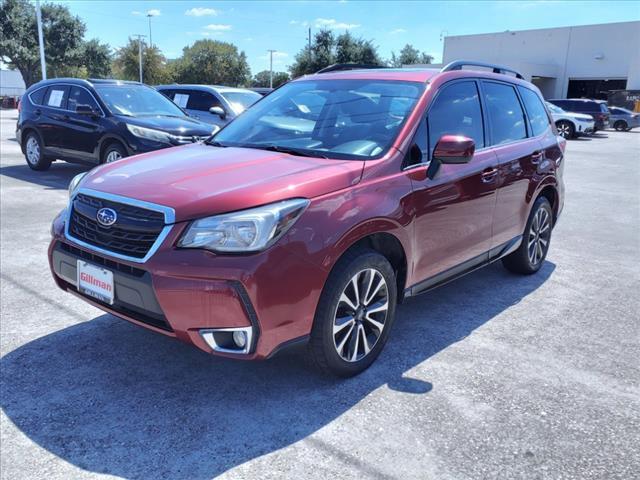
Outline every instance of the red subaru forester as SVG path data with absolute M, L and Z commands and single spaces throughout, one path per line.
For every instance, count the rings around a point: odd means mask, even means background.
M 194 344 L 205 351 L 233 358 L 264 359 L 293 344 L 305 343 L 312 360 L 323 370 L 341 376 L 355 375 L 369 366 L 380 353 L 393 326 L 396 304 L 500 258 L 511 272 L 534 274 L 545 260 L 553 227 L 563 207 L 562 169 L 565 141 L 557 136 L 538 89 L 508 68 L 471 62 L 455 62 L 442 69 L 349 69 L 338 66 L 291 82 L 273 92 L 205 142 L 130 157 L 77 176 L 70 184 L 70 205 L 53 221 L 49 260 L 57 284 L 103 310 L 160 333 Z M 463 69 L 469 65 L 491 67 L 489 72 Z

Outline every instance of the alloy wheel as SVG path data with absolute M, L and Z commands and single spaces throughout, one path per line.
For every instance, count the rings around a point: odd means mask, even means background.
M 386 281 L 382 274 L 376 269 L 368 268 L 359 272 L 353 276 L 344 289 L 339 299 L 334 316 L 333 331 L 334 345 L 339 356 L 347 362 L 356 362 L 363 359 L 373 349 L 380 338 L 385 327 L 389 305 L 389 294 Z
M 559 135 L 565 139 L 569 138 L 570 134 L 570 128 L 568 124 L 562 123 L 557 127 Z
M 26 146 L 26 157 L 28 162 L 33 165 L 37 165 L 40 159 L 40 148 L 39 144 L 37 140 L 34 136 L 30 136 L 27 141 Z
M 537 265 L 544 257 L 549 245 L 551 230 L 551 226 L 550 215 L 547 209 L 543 208 L 539 208 L 534 217 L 530 227 L 528 238 L 528 258 L 532 265 Z
M 116 150 L 112 150 L 107 154 L 106 159 L 106 163 L 111 163 L 120 159 L 123 158 L 121 154 Z

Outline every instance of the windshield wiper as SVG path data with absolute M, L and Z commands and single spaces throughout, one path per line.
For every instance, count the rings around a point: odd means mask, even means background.
M 271 151 L 305 157 L 317 157 L 327 159 L 328 157 L 315 151 L 309 151 L 301 149 L 298 149 L 291 147 L 276 145 L 243 145 L 244 147 L 249 148 L 253 148 Z
M 214 140 L 210 141 L 206 141 L 204 142 L 205 144 L 210 146 L 226 148 L 227 146 L 218 141 Z

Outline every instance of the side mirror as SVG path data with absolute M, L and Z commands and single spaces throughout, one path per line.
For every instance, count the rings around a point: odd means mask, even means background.
M 211 113 L 217 115 L 222 119 L 224 120 L 226 116 L 226 113 L 222 107 L 218 106 L 214 106 L 209 109 L 210 114 Z
M 83 104 L 78 104 L 76 107 L 76 113 L 80 115 L 92 116 L 96 115 L 96 113 L 94 109 L 89 105 Z
M 475 150 L 475 141 L 465 136 L 457 135 L 443 135 L 439 140 L 436 145 L 431 159 L 443 164 L 461 164 L 468 163 L 473 157 Z

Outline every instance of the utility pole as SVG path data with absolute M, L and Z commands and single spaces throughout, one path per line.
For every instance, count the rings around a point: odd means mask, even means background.
M 139 51 L 139 82 L 143 84 L 143 73 L 142 52 L 142 39 L 146 36 L 139 34 L 135 35 L 134 36 L 134 37 L 138 37 Z
M 147 13 L 148 20 L 149 24 L 149 40 L 150 38 L 149 47 L 153 47 L 151 32 L 151 18 L 154 16 L 149 13 Z
M 308 30 L 308 45 L 309 57 L 311 60 L 312 55 L 311 46 L 311 27 L 309 27 Z
M 36 0 L 36 7 L 37 25 L 39 42 L 40 58 L 42 77 L 43 80 L 47 80 L 44 49 L 44 45 L 41 14 L 40 1 Z
M 273 88 L 273 53 L 277 50 L 273 50 L 271 49 L 267 51 L 270 53 L 270 88 Z

